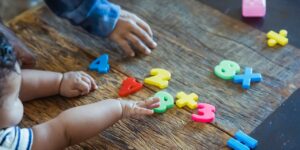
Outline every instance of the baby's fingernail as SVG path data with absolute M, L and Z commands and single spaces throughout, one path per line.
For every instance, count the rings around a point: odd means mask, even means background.
M 151 114 L 150 112 L 151 115 L 154 114 L 154 110 L 151 110 Z

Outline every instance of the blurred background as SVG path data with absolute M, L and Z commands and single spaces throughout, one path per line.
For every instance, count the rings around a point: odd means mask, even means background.
M 289 33 L 288 35 L 289 39 L 289 43 L 299 48 L 300 48 L 300 41 L 297 39 L 300 39 L 300 31 L 298 27 L 300 26 L 300 19 L 297 19 L 300 13 L 300 9 L 299 8 L 300 4 L 300 0 L 277 0 L 267 1 L 267 15 L 263 18 L 243 18 L 241 15 L 241 6 L 242 0 L 195 0 L 201 2 L 214 8 L 225 14 L 250 25 L 264 32 L 268 32 L 269 30 L 273 30 L 278 31 L 281 29 L 287 29 Z M 43 0 L 0 0 L 0 16 L 2 20 L 7 21 L 13 18 L 24 11 L 43 2 Z
M 11 19 L 19 14 L 24 11 L 31 7 L 33 7 L 43 1 L 41 0 L 0 0 L 0 17 L 1 17 L 3 21 L 7 21 Z

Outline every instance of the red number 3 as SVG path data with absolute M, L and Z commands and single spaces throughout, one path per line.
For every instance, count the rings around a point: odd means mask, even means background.
M 197 122 L 209 123 L 213 121 L 215 118 L 215 106 L 209 104 L 203 103 L 199 103 L 197 107 L 198 107 L 198 114 L 192 114 L 192 120 L 196 121 Z

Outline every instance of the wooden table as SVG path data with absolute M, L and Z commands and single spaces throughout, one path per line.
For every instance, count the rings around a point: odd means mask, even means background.
M 140 81 L 149 76 L 149 71 L 155 67 L 164 68 L 172 72 L 172 79 L 169 86 L 166 90 L 175 96 L 178 91 L 198 93 L 201 102 L 205 102 L 215 105 L 217 109 L 215 122 L 210 124 L 195 123 L 191 119 L 191 114 L 196 112 L 196 110 L 174 108 L 161 115 L 156 115 L 139 120 L 123 120 L 92 139 L 70 148 L 71 149 L 210 149 L 227 149 L 226 142 L 239 128 L 249 134 L 294 91 L 300 86 L 300 50 L 290 45 L 283 47 L 267 48 L 265 34 L 241 22 L 228 17 L 196 0 L 189 0 L 185 1 L 179 0 L 118 0 L 117 2 L 124 8 L 136 13 L 147 21 L 153 29 L 159 46 L 151 55 L 146 57 L 142 56 L 132 59 L 123 59 L 119 53 L 120 49 L 106 40 L 98 38 L 88 34 L 81 29 L 75 27 L 55 16 L 44 6 L 39 7 L 26 12 L 10 21 L 10 26 L 27 44 L 38 55 L 38 69 L 58 71 L 85 70 L 96 79 L 100 89 L 84 97 L 68 99 L 58 96 L 33 101 L 25 104 L 25 116 L 22 122 L 22 126 L 29 127 L 48 120 L 56 116 L 61 112 L 69 108 L 98 101 L 107 98 L 118 98 L 117 93 L 121 83 L 127 76 L 134 76 Z M 255 72 L 263 73 L 264 80 L 262 83 L 256 84 L 246 91 L 241 89 L 241 85 L 219 79 L 213 73 L 213 69 L 223 58 L 238 62 L 243 67 L 248 66 L 253 67 Z M 110 63 L 112 67 L 110 73 L 103 75 L 87 70 L 89 63 L 102 53 L 108 53 L 111 59 Z M 159 89 L 147 85 L 141 91 L 127 98 L 129 99 L 140 100 L 153 96 Z

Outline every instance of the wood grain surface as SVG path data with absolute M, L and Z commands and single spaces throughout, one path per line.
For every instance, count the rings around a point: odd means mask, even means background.
M 239 21 L 230 18 L 196 0 L 166 0 L 162 1 L 156 0 L 113 0 L 124 8 L 134 12 L 148 22 L 152 28 L 159 46 L 150 56 L 139 56 L 133 59 L 123 58 L 118 47 L 107 40 L 93 36 L 61 19 L 55 16 L 44 6 L 38 7 L 30 10 L 10 21 L 9 25 L 17 34 L 38 56 L 38 64 L 36 68 L 62 72 L 76 70 L 86 71 L 96 79 L 100 89 L 84 97 L 69 99 L 56 96 L 33 101 L 25 104 L 25 116 L 22 122 L 22 126 L 27 127 L 46 121 L 54 117 L 64 110 L 73 107 L 94 102 L 108 98 L 117 98 L 117 93 L 122 81 L 127 76 L 134 76 L 140 81 L 149 76 L 150 69 L 157 67 L 169 70 L 172 74 L 172 79 L 169 86 L 166 90 L 175 96 L 177 92 L 182 91 L 189 93 L 194 92 L 198 94 L 201 102 L 206 102 L 216 106 L 217 110 L 215 122 L 208 124 L 194 123 L 191 119 L 191 114 L 197 112 L 193 110 L 175 108 L 162 115 L 156 115 L 139 120 L 123 120 L 99 135 L 69 149 L 210 149 L 226 149 L 226 142 L 238 128 L 248 133 L 252 131 L 294 91 L 300 86 L 299 77 L 300 51 L 291 45 L 285 47 L 267 48 L 265 34 Z M 242 67 L 249 66 L 256 72 L 262 73 L 265 80 L 261 83 L 252 85 L 251 89 L 247 91 L 242 90 L 240 85 L 217 78 L 213 73 L 213 69 L 223 58 L 238 62 Z M 101 75 L 87 70 L 89 63 L 102 53 L 109 53 L 111 58 L 110 63 L 112 68 L 109 74 Z M 145 99 L 155 94 L 159 89 L 147 85 L 144 89 L 132 96 L 128 99 L 140 100 Z

